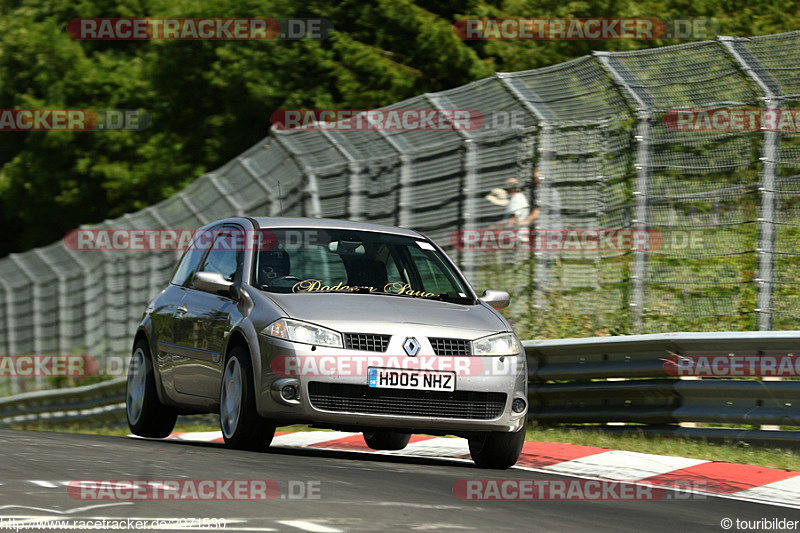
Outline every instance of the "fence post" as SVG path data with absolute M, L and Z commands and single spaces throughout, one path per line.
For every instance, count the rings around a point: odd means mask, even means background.
M 649 190 L 649 183 L 651 178 L 652 158 L 651 140 L 652 134 L 652 108 L 632 86 L 628 83 L 626 79 L 612 63 L 612 54 L 605 52 L 592 52 L 601 64 L 609 73 L 617 84 L 630 94 L 638 106 L 637 112 L 638 118 L 635 139 L 637 146 L 635 167 L 636 175 L 635 189 L 633 193 L 635 205 L 635 217 L 632 221 L 633 229 L 639 231 L 646 231 L 649 223 L 649 207 L 648 202 Z M 641 331 L 643 318 L 647 277 L 648 250 L 635 250 L 632 280 L 632 291 L 630 304 L 633 329 L 635 333 Z
M 279 146 L 286 151 L 290 158 L 294 160 L 300 169 L 302 169 L 305 180 L 304 186 L 302 190 L 309 195 L 310 209 L 309 207 L 310 215 L 318 218 L 322 216 L 316 177 L 315 173 L 310 170 L 291 148 L 286 138 L 285 140 L 280 132 L 275 132 L 275 138 Z M 305 216 L 306 202 L 302 202 L 303 212 L 303 216 Z M 279 203 L 283 200 L 279 197 Z
M 468 228 L 474 229 L 477 225 L 476 219 L 477 205 L 475 194 L 478 189 L 478 177 L 477 173 L 478 163 L 478 153 L 476 144 L 466 131 L 457 128 L 453 130 L 462 138 L 464 148 L 463 161 L 464 175 L 461 192 L 464 199 L 460 220 L 459 229 Z M 459 253 L 461 266 L 463 271 L 468 280 L 474 285 L 477 281 L 477 273 L 474 253 Z M 440 112 L 445 110 L 436 94 L 426 93 L 425 98 Z
M 632 221 L 635 230 L 646 231 L 649 223 L 649 210 L 648 201 L 649 191 L 651 146 L 650 148 L 651 123 L 652 117 L 648 111 L 642 110 L 639 113 L 639 118 L 635 140 L 637 144 L 637 170 L 636 185 L 634 193 L 635 201 L 635 217 Z M 641 331 L 645 301 L 647 271 L 648 251 L 636 249 L 634 253 L 633 291 L 631 304 L 634 332 Z
M 554 156 L 553 140 L 555 136 L 553 124 L 548 122 L 541 125 L 539 145 L 540 149 L 540 156 L 537 164 L 540 171 L 540 178 L 536 193 L 540 211 L 536 226 L 545 230 L 554 229 L 552 210 L 547 206 L 554 206 L 552 188 L 553 178 L 550 172 L 554 167 L 556 162 Z M 536 292 L 538 296 L 534 305 L 535 308 L 541 308 L 543 303 L 547 302 L 545 296 L 551 292 L 552 272 L 553 261 L 550 256 L 551 252 L 543 249 L 534 251 L 535 263 Z M 548 204 L 542 205 L 543 198 Z
M 205 175 L 210 185 L 219 195 L 225 201 L 232 205 L 235 210 L 237 216 L 240 216 L 244 214 L 243 206 L 240 203 L 236 202 L 232 195 L 228 195 L 220 184 L 217 175 L 212 172 Z M 163 223 L 161 219 L 156 219 L 161 223 Z
M 775 183 L 777 171 L 778 152 L 780 139 L 777 131 L 764 131 L 764 141 L 762 155 L 762 183 L 759 189 L 761 196 L 760 238 L 758 250 L 759 257 L 758 292 L 756 312 L 758 313 L 758 331 L 772 330 L 773 326 L 772 307 L 774 265 L 775 223 Z M 780 108 L 783 98 L 777 94 L 777 84 L 772 83 L 776 90 L 771 89 L 769 82 L 775 80 L 765 80 L 758 73 L 755 67 L 759 65 L 759 61 L 742 45 L 743 39 L 719 35 L 718 40 L 729 54 L 734 58 L 744 71 L 759 87 L 763 91 L 767 111 L 774 111 Z M 760 425 L 761 430 L 780 430 L 780 425 Z M 782 381 L 782 377 L 765 377 L 761 381 Z
M 396 223 L 397 226 L 405 228 L 411 228 L 413 224 L 411 207 L 412 203 L 410 198 L 411 178 L 411 163 L 412 159 L 390 135 L 379 127 L 376 131 L 397 152 L 400 162 L 399 190 L 398 209 Z
M 498 79 L 511 95 L 522 104 L 524 108 L 537 118 L 539 129 L 539 159 L 535 164 L 540 170 L 540 181 L 536 193 L 540 211 L 536 226 L 540 228 L 549 228 L 553 226 L 550 210 L 546 207 L 541 206 L 543 198 L 551 206 L 551 187 L 552 179 L 550 172 L 555 163 L 553 141 L 555 134 L 553 120 L 549 118 L 550 113 L 546 113 L 529 100 L 502 74 L 497 74 Z M 550 268 L 552 263 L 547 255 L 550 252 L 537 250 L 534 254 L 535 260 L 535 297 L 534 308 L 540 309 L 546 301 L 545 295 L 549 292 L 548 286 L 550 282 Z
M 32 301 L 32 309 L 31 313 L 32 317 L 33 341 L 33 348 L 34 354 L 38 356 L 42 355 L 43 350 L 42 345 L 42 321 L 41 317 L 42 311 L 42 301 L 44 296 L 40 285 L 32 274 L 27 266 L 21 259 L 18 254 L 9 254 L 9 259 L 16 265 L 29 281 L 28 286 L 32 288 L 28 294 Z M 40 391 L 43 387 L 43 380 L 41 375 L 36 375 L 34 378 L 35 387 Z
M 67 308 L 68 307 L 66 289 L 67 284 L 66 280 L 67 278 L 63 271 L 52 266 L 46 254 L 42 248 L 36 248 L 31 251 L 48 269 L 53 277 L 58 279 L 58 291 L 55 300 L 57 304 L 53 314 L 58 317 L 58 328 L 56 332 L 55 347 L 55 351 L 60 355 L 67 354 L 70 348 L 65 341 L 64 331 L 66 322 Z
M 772 307 L 775 231 L 775 191 L 779 142 L 779 132 L 766 130 L 764 134 L 764 141 L 762 155 L 762 182 L 759 191 L 761 195 L 761 216 L 758 220 L 760 227 L 760 237 L 758 250 L 759 258 L 758 291 L 757 306 L 755 310 L 758 314 L 758 329 L 761 331 L 773 329 Z M 719 35 L 718 40 L 724 48 L 737 62 L 742 69 L 759 87 L 764 93 L 764 99 L 767 112 L 774 112 L 779 109 L 783 98 L 777 94 L 777 84 L 772 83 L 776 90 L 771 89 L 770 83 L 758 73 L 764 69 L 756 69 L 761 63 L 744 47 L 739 45 L 747 39 Z
M 6 340 L 7 354 L 0 354 L 4 356 L 9 355 L 17 355 L 16 341 L 15 312 L 13 305 L 12 296 L 13 288 L 5 281 L 4 276 L 0 276 L 0 284 L 2 284 L 4 289 L 5 299 L 4 303 L 6 308 L 5 316 L 6 322 L 6 332 L 8 336 Z M 19 383 L 16 377 L 10 378 L 10 390 L 11 394 L 18 394 L 20 391 Z
M 328 131 L 324 128 L 320 128 L 320 132 L 331 144 L 348 162 L 349 175 L 348 192 L 348 202 L 347 211 L 349 220 L 359 221 L 365 219 L 365 214 L 366 210 L 364 197 L 365 191 L 363 173 L 363 165 Z
M 260 173 L 253 167 L 253 163 L 248 159 L 240 155 L 236 160 L 240 166 L 244 169 L 253 180 L 265 193 L 270 200 L 270 207 L 271 207 L 269 216 L 279 216 L 273 213 L 279 212 L 273 206 L 281 203 L 273 201 L 277 190 L 271 190 L 266 180 L 260 179 L 265 173 Z M 254 204 L 252 203 L 244 206 L 245 211 Z M 276 143 L 276 146 L 286 151 L 280 143 Z M 287 151 L 287 156 L 290 157 L 292 156 Z M 246 212 L 242 212 L 241 215 L 247 214 Z

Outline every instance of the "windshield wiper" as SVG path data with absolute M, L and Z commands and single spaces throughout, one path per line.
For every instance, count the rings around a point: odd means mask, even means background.
M 395 296 L 425 300 L 429 300 L 444 301 L 449 303 L 468 304 L 474 304 L 475 300 L 469 297 L 451 296 L 447 293 L 442 293 L 430 296 L 422 296 L 418 295 L 387 292 L 373 291 L 372 294 Z
M 256 286 L 258 289 L 266 292 L 281 293 L 288 293 L 292 292 L 291 287 L 273 286 L 264 284 Z
M 455 296 L 451 296 L 446 293 L 441 293 L 435 296 L 427 297 L 423 297 L 423 299 L 435 300 L 444 301 L 451 303 L 470 304 L 474 304 L 475 300 L 471 298 L 467 297 Z
M 348 290 L 324 291 L 324 292 L 347 293 L 351 292 L 356 293 L 396 296 L 407 298 L 412 298 L 424 300 L 431 300 L 444 301 L 449 303 L 466 304 L 474 304 L 475 300 L 469 297 L 451 296 L 447 293 L 442 293 L 430 296 L 425 296 L 379 291 L 371 291 L 367 288 L 360 287 L 352 291 Z

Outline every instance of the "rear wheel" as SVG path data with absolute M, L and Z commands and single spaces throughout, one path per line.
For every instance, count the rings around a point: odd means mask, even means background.
M 275 431 L 275 425 L 262 418 L 256 411 L 253 372 L 249 353 L 244 347 L 236 346 L 228 355 L 224 368 L 220 394 L 220 424 L 225 443 L 234 448 L 247 450 L 260 451 L 266 449 L 272 441 Z
M 391 431 L 377 431 L 373 432 L 363 432 L 365 443 L 369 448 L 377 450 L 401 450 L 405 448 L 409 442 L 411 434 Z
M 158 398 L 152 361 L 148 344 L 145 339 L 141 339 L 135 343 L 128 373 L 126 391 L 126 412 L 128 424 L 132 433 L 144 437 L 163 438 L 169 435 L 174 427 L 177 417 L 177 412 L 175 408 L 163 405 Z
M 507 469 L 514 465 L 519 458 L 525 441 L 526 425 L 516 433 L 490 433 L 468 440 L 471 457 L 476 465 L 481 468 L 496 469 Z

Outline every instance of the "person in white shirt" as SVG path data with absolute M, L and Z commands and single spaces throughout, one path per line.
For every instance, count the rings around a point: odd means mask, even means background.
M 500 190 L 494 191 L 485 197 L 496 205 L 505 207 L 504 218 L 500 221 L 492 225 L 492 227 L 511 227 L 519 225 L 530 216 L 530 206 L 528 200 L 522 192 L 518 178 L 511 177 L 506 180 L 504 189 L 502 190 L 506 194 L 499 194 Z

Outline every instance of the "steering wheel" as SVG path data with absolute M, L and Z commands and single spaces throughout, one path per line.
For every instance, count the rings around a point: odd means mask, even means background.
M 276 278 L 270 281 L 279 281 L 277 280 L 292 281 L 297 282 L 302 281 L 299 277 L 290 275 L 285 275 L 287 276 L 281 276 Z

